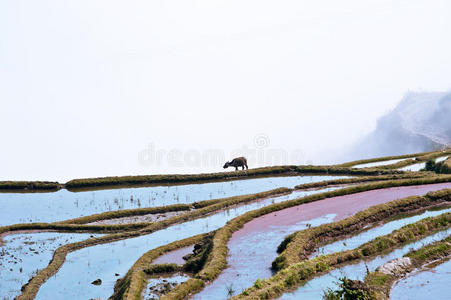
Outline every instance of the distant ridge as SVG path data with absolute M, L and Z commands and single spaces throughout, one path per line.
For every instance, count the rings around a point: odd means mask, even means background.
M 435 150 L 451 146 L 451 92 L 408 92 L 395 109 L 379 119 L 375 130 L 357 143 L 345 154 L 346 158 L 358 159 L 382 156 L 398 155 L 417 152 L 423 152 Z

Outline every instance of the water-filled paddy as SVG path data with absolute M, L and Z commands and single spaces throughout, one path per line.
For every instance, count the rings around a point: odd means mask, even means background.
M 392 289 L 390 295 L 390 299 L 397 300 L 401 300 L 416 299 L 420 300 L 427 299 L 449 299 L 451 294 L 451 287 L 450 283 L 451 273 L 451 259 L 431 269 L 421 269 L 408 275 L 407 277 L 402 279 L 395 284 Z
M 296 231 L 305 229 L 307 225 L 314 226 L 332 222 L 336 214 L 329 213 L 321 217 L 299 222 L 292 225 L 284 226 L 268 226 L 267 230 L 261 231 L 252 231 L 248 234 L 245 234 L 236 239 L 232 238 L 228 245 L 229 251 L 229 266 L 212 283 L 207 286 L 199 293 L 193 296 L 192 299 L 227 299 L 231 287 L 233 291 L 232 295 L 237 295 L 250 286 L 259 278 L 264 279 L 268 278 L 273 275 L 270 269 L 271 263 L 277 256 L 276 250 L 278 246 L 286 236 Z M 397 220 L 394 220 L 383 225 L 368 230 L 352 237 L 332 243 L 321 248 L 313 256 L 320 254 L 327 254 L 348 249 L 356 248 L 362 244 L 371 240 L 377 236 L 387 234 L 406 225 L 431 216 L 436 216 L 451 211 L 451 208 L 439 210 L 425 211 L 424 213 Z
M 404 171 L 420 171 L 420 170 L 425 168 L 425 162 L 421 163 L 419 163 L 410 165 L 399 169 L 399 170 Z
M 437 216 L 444 213 L 451 212 L 451 207 L 446 209 L 436 210 L 428 210 L 420 214 L 388 222 L 380 226 L 374 227 L 370 229 L 353 236 L 349 238 L 344 239 L 331 243 L 319 248 L 312 256 L 313 257 L 320 255 L 325 255 L 330 254 L 336 252 L 354 249 L 365 243 L 370 241 L 378 236 L 386 235 L 390 233 L 395 230 L 399 229 L 405 225 L 414 223 L 424 218 Z
M 112 295 L 115 282 L 117 278 L 114 273 L 124 275 L 138 258 L 148 251 L 163 245 L 195 235 L 212 231 L 224 226 L 226 222 L 246 212 L 257 209 L 272 203 L 276 203 L 332 189 L 333 188 L 314 191 L 296 191 L 288 195 L 269 198 L 219 212 L 207 217 L 171 226 L 165 229 L 144 236 L 82 249 L 68 254 L 66 261 L 56 275 L 52 277 L 42 286 L 37 295 L 36 299 L 62 298 L 83 299 L 98 298 L 105 299 Z M 96 286 L 90 284 L 93 280 L 102 279 L 102 285 Z M 77 278 L 76 282 L 72 278 Z M 71 281 L 70 285 L 66 284 Z
M 387 165 L 394 164 L 401 161 L 406 160 L 406 158 L 401 158 L 403 159 L 395 159 L 383 161 L 374 162 L 370 163 L 360 164 L 352 166 L 354 168 L 364 168 L 382 166 Z
M 280 298 L 285 300 L 292 299 L 299 299 L 314 300 L 321 299 L 324 292 L 327 288 L 336 289 L 338 288 L 337 282 L 339 278 L 345 276 L 351 279 L 356 279 L 363 280 L 368 271 L 373 272 L 378 267 L 393 259 L 401 257 L 409 252 L 409 251 L 418 249 L 422 247 L 426 244 L 441 240 L 451 235 L 451 229 L 439 232 L 427 237 L 399 248 L 386 255 L 381 255 L 374 258 L 363 261 L 356 264 L 347 265 L 343 267 L 335 269 L 324 275 L 314 278 L 293 292 L 283 294 Z
M 164 264 L 173 263 L 181 265 L 185 264 L 186 261 L 182 258 L 185 256 L 192 253 L 194 249 L 194 245 L 174 250 L 170 252 L 166 253 L 152 261 L 152 264 Z
M 420 171 L 420 170 L 425 168 L 426 164 L 425 162 L 421 162 L 423 163 L 419 163 L 407 166 L 399 169 L 399 170 L 404 171 Z M 445 160 L 449 157 L 447 156 L 442 156 L 444 157 L 439 157 L 435 159 L 436 164 L 437 163 Z
M 434 160 L 436 161 L 434 162 L 438 163 L 443 161 L 447 159 L 449 157 L 447 156 L 442 156 L 444 157 L 440 157 Z
M 46 193 L 0 193 L 0 226 L 22 223 L 62 221 L 68 219 L 109 211 L 185 203 L 249 194 L 266 191 L 280 187 L 286 187 L 291 188 L 299 184 L 342 178 L 347 178 L 347 176 L 286 176 L 282 177 L 271 177 L 241 180 L 182 185 L 124 188 L 77 192 L 73 192 L 63 189 L 56 192 Z
M 9 235 L 3 238 L 4 243 L 0 248 L 0 299 L 12 299 L 20 294 L 21 287 L 32 277 L 36 275 L 37 271 L 46 267 L 52 258 L 54 251 L 62 245 L 87 239 L 93 236 L 99 236 L 101 235 L 81 234 L 58 233 L 52 232 L 43 232 L 39 233 L 25 233 Z
M 250 286 L 259 278 L 268 278 L 273 275 L 270 268 L 272 262 L 278 255 L 276 251 L 278 245 L 282 242 L 286 235 L 290 234 L 296 231 L 305 229 L 309 226 L 316 226 L 333 221 L 335 214 L 326 214 L 324 216 L 306 221 L 302 221 L 296 224 L 289 226 L 270 226 L 270 230 L 248 236 L 244 236 L 231 247 L 229 245 L 229 256 L 241 256 L 243 259 L 236 264 L 231 265 L 220 274 L 218 278 L 208 285 L 200 292 L 189 299 L 226 299 L 233 295 L 237 295 Z

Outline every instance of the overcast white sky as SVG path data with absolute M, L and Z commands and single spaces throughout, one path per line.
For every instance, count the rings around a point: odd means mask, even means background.
M 451 89 L 451 2 L 431 0 L 386 1 L 382 0 L 274 1 L 255 0 L 149 1 L 44 0 L 38 1 L 0 0 L 0 125 L 2 136 L 0 151 L 0 180 L 34 179 L 63 181 L 77 177 L 113 175 L 192 172 L 221 170 L 221 165 L 201 165 L 197 160 L 207 149 L 217 149 L 229 158 L 233 149 L 257 148 L 266 156 L 269 150 L 282 149 L 287 153 L 297 153 L 297 162 L 325 162 L 333 157 L 329 151 L 339 151 L 373 129 L 379 117 L 394 107 L 408 90 L 442 91 Z M 161 166 L 149 158 L 152 149 L 172 152 L 170 159 L 163 151 Z M 261 159 L 253 165 L 266 163 Z

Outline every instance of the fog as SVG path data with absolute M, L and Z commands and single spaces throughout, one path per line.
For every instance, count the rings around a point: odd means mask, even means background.
M 340 154 L 375 129 L 378 118 L 390 112 L 409 91 L 448 91 L 451 87 L 451 3 L 445 0 L 367 1 L 231 1 L 34 1 L 0 1 L 0 125 L 2 136 L 0 155 L 0 180 L 68 180 L 73 178 L 114 175 L 221 171 L 224 161 L 240 154 L 250 156 L 250 167 L 282 163 L 323 163 L 336 161 Z
M 409 92 L 403 99 L 391 112 L 378 119 L 376 129 L 344 151 L 341 160 L 350 160 L 358 158 L 366 158 L 423 152 L 443 149 L 447 147 L 451 147 L 451 124 L 450 120 L 451 112 L 451 92 Z

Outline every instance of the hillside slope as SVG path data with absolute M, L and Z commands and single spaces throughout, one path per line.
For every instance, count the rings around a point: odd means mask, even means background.
M 403 154 L 429 151 L 439 149 L 451 145 L 451 92 L 444 93 L 436 92 L 432 93 L 428 92 L 414 93 L 412 92 L 407 94 L 394 110 L 379 119 L 375 130 L 357 143 L 347 152 L 346 157 L 354 159 Z

